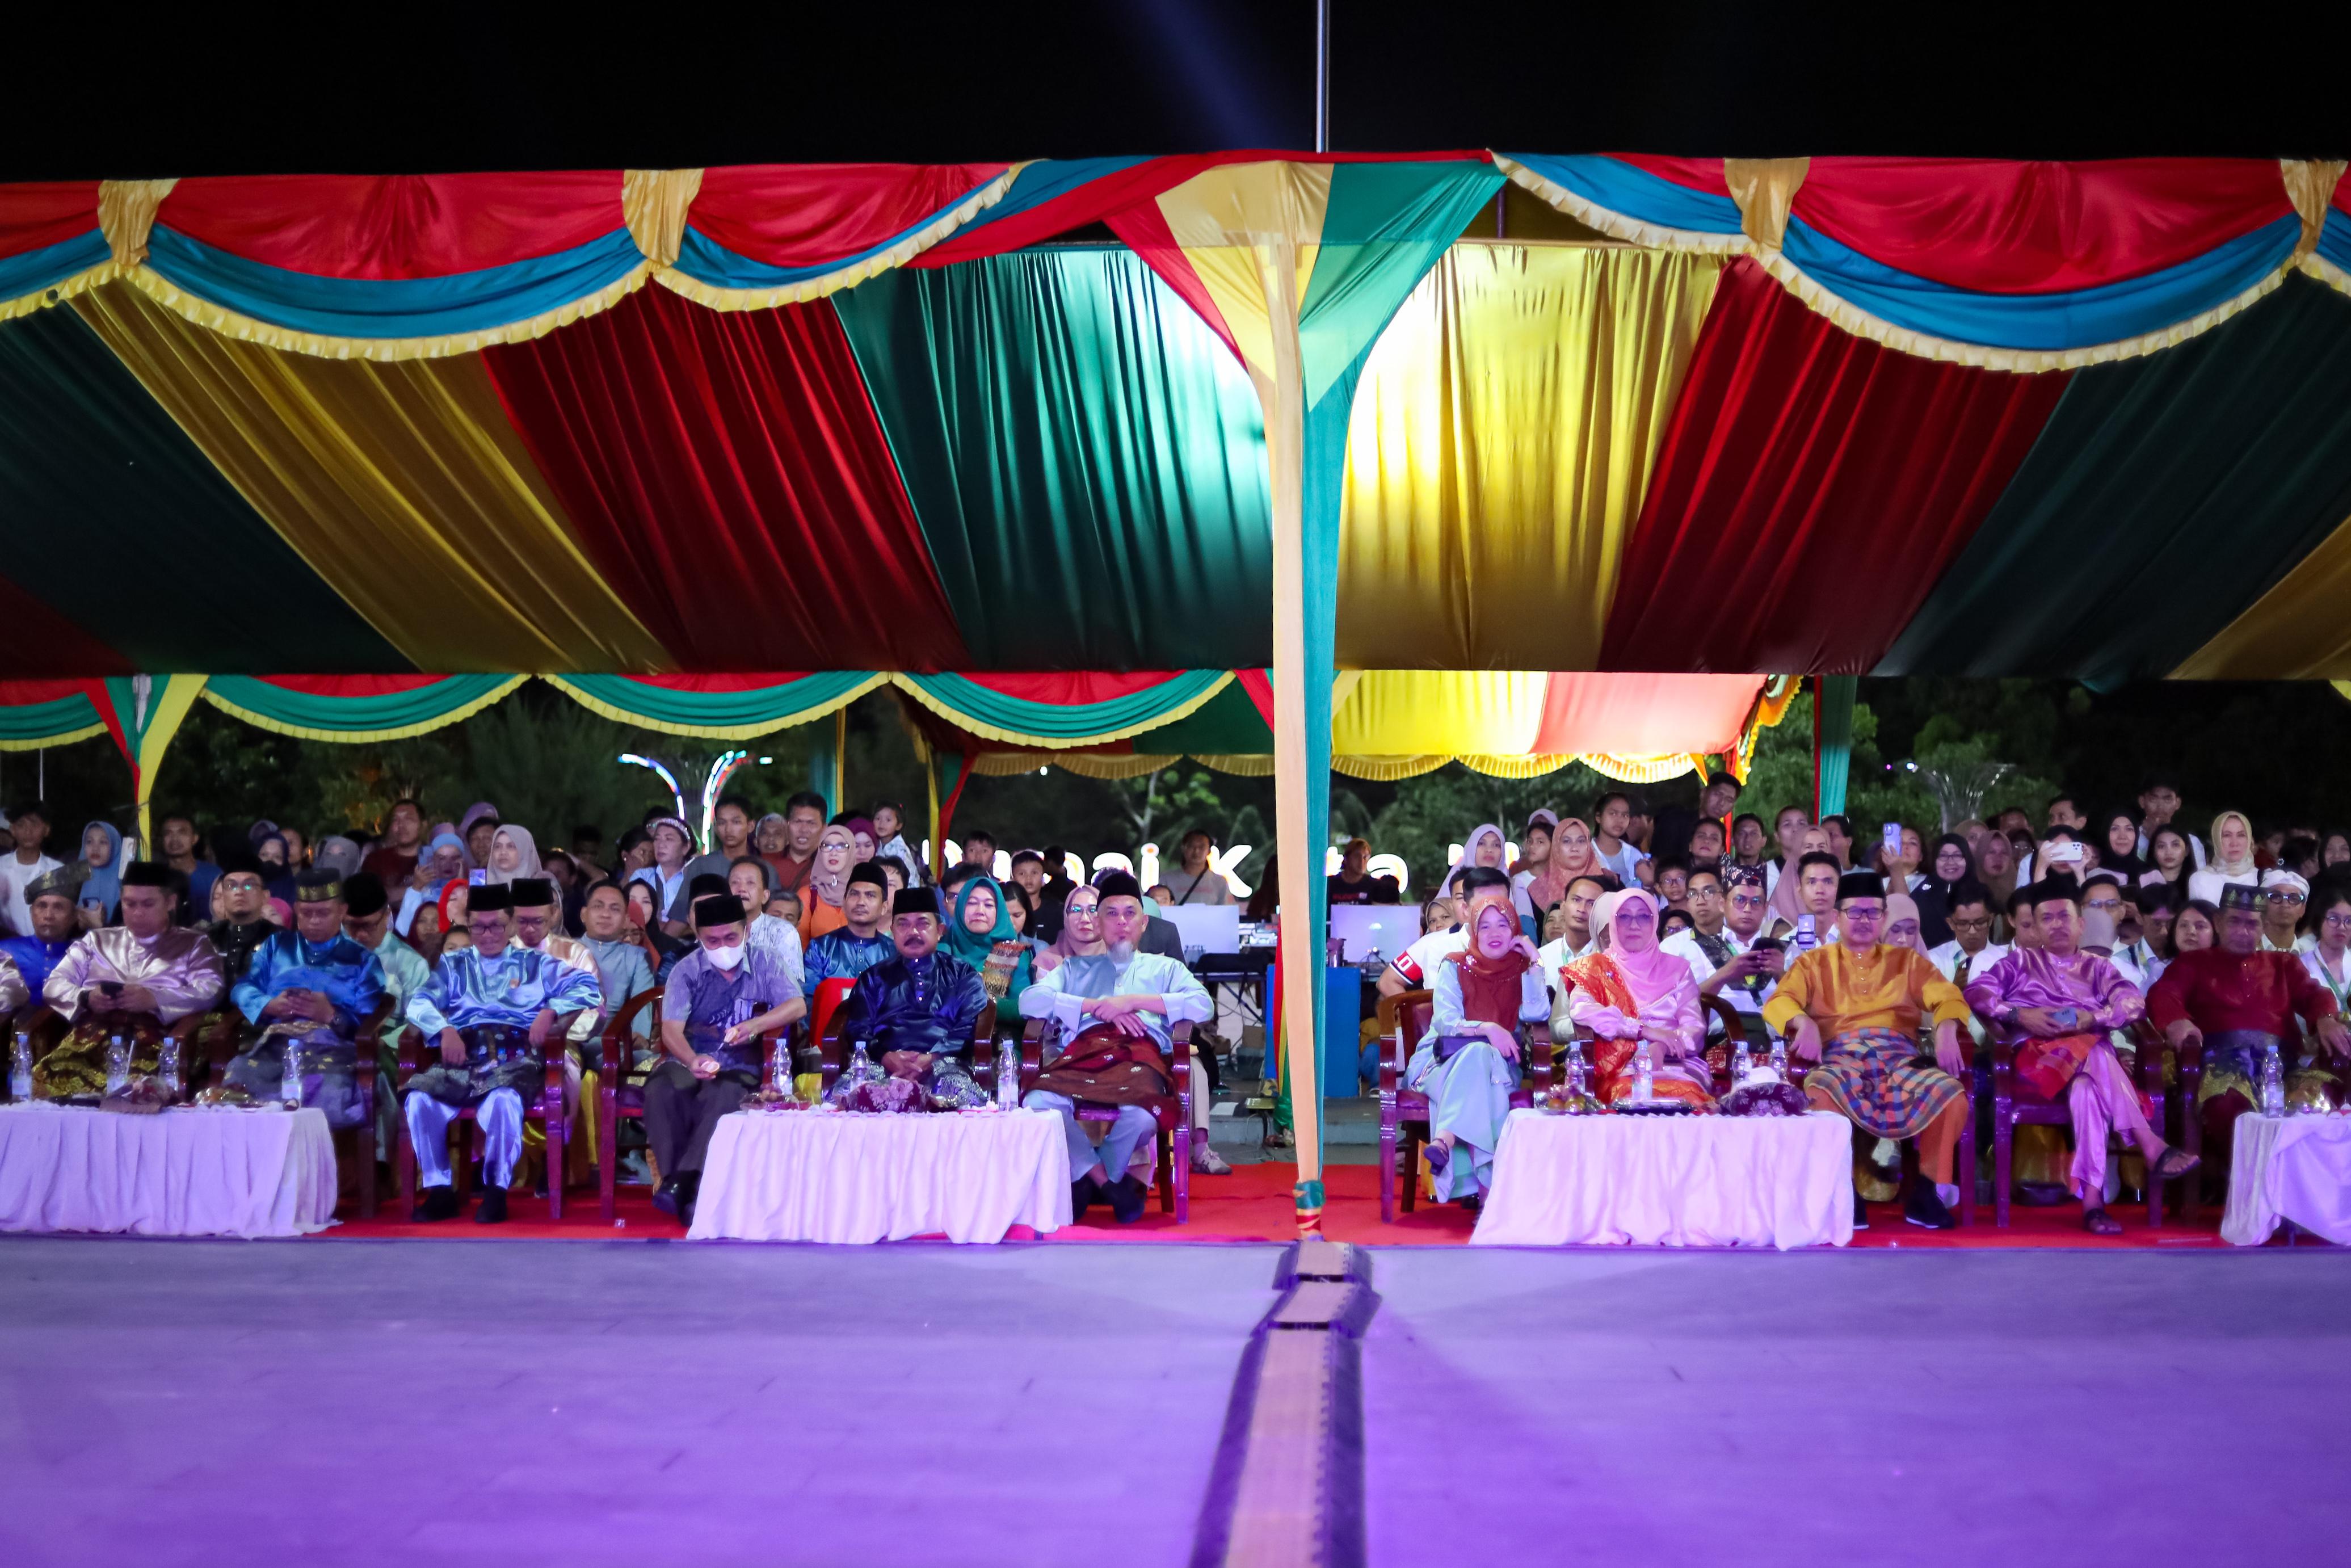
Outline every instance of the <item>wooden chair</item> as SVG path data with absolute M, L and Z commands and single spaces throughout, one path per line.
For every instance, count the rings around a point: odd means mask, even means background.
M 67 1031 L 66 1020 L 42 1001 L 36 999 L 16 1009 L 7 1019 L 7 1030 L 12 1052 L 21 1040 L 36 1062 L 59 1043 Z
M 848 1009 L 841 1005 L 830 1010 L 823 1031 L 816 1042 L 817 1070 L 820 1074 L 823 1091 L 829 1095 L 847 1065 L 849 1050 L 845 1035 Z M 998 1004 L 992 999 L 986 1004 L 976 1021 L 973 1034 L 974 1058 L 972 1075 L 976 1083 L 993 1094 L 995 1075 L 992 1051 L 986 1050 L 992 1042 L 997 1020 Z
M 349 1133 L 351 1152 L 345 1179 L 354 1179 L 359 1218 L 373 1218 L 376 1209 L 376 1173 L 375 1084 L 379 1061 L 378 1051 L 382 1028 L 390 1017 L 393 1002 L 388 991 L 360 1024 L 354 1034 L 354 1080 L 361 1116 L 354 1128 L 335 1130 L 339 1167 L 344 1159 L 340 1134 Z M 206 1056 L 204 1066 L 212 1077 L 224 1080 L 228 1061 L 256 1040 L 263 1030 L 249 1025 L 231 1030 Z M 193 1082 L 193 1063 L 186 1068 Z
M 1380 1182 L 1382 1223 L 1394 1223 L 1397 1211 L 1413 1212 L 1416 1198 L 1416 1154 L 1429 1137 L 1429 1109 L 1425 1094 L 1403 1086 L 1403 1077 L 1416 1044 L 1432 1024 L 1433 994 L 1423 988 L 1380 998 L 1377 1018 L 1389 1048 L 1382 1052 L 1380 1071 Z M 1549 1091 L 1558 1050 L 1547 1024 L 1530 1024 L 1521 1030 L 1522 1055 L 1530 1070 L 1509 1100 L 1512 1108 L 1527 1108 Z M 1404 1155 L 1401 1171 L 1396 1158 L 1400 1138 Z
M 1155 1122 L 1155 1179 L 1162 1213 L 1173 1213 L 1177 1224 L 1187 1224 L 1191 1142 L 1190 1022 L 1178 1022 L 1170 1028 L 1172 1092 L 1148 1107 Z M 1020 1054 L 1022 1095 L 1034 1087 L 1043 1065 L 1047 1039 L 1059 1040 L 1059 1026 L 1048 1019 L 1030 1019 L 1022 1034 Z M 1078 1102 L 1074 1113 L 1080 1123 L 1108 1124 L 1115 1120 L 1116 1108 Z M 992 1085 L 994 1075 L 992 1067 L 987 1077 Z
M 623 1119 L 642 1120 L 643 1113 L 643 1082 L 646 1071 L 634 1065 L 635 1025 L 649 1008 L 657 1007 L 664 992 L 657 985 L 631 998 L 617 1013 L 608 1019 L 601 1033 L 597 1114 L 599 1134 L 599 1186 L 601 1220 L 609 1226 L 616 1221 L 619 1124 Z
M 2015 1126 L 2024 1124 L 2072 1127 L 2072 1116 L 2061 1100 L 2052 1101 L 2016 1079 L 2013 1047 L 1995 1041 L 1991 1045 L 1991 1091 L 1993 1109 L 1995 1227 L 2008 1228 L 2011 1204 L 2013 1139 Z M 2165 1040 L 2144 1018 L 2131 1030 L 2138 1051 L 2138 1085 L 2152 1103 L 2151 1125 L 2164 1127 L 2167 1098 L 2162 1080 L 2161 1050 Z M 2159 1228 L 2162 1221 L 2162 1185 L 2150 1173 L 2146 1186 L 2149 1228 Z M 2193 1098 L 2188 1067 L 2182 1062 L 2182 1082 L 2189 1106 L 2189 1123 L 2194 1124 Z M 1972 1136 L 1962 1146 L 1972 1153 Z
M 2204 1142 L 2199 1094 L 2203 1066 L 2203 1049 L 2201 1043 L 2176 1051 L 2179 1108 L 2178 1136 L 2171 1141 L 2189 1153 L 2202 1157 Z M 2168 1037 L 2144 1019 L 2134 1033 L 2138 1042 L 2141 1084 L 2148 1083 L 2148 1062 L 2154 1062 L 2157 1086 L 2160 1087 L 2160 1052 L 2170 1048 Z M 2178 1208 L 2184 1218 L 2198 1216 L 2203 1207 L 2200 1190 L 2207 1171 L 2201 1167 L 2180 1180 Z M 2293 1031 L 2281 1039 L 2281 1050 L 2291 1077 L 2292 1063 L 2299 1059 L 2308 1041 L 2298 1019 L 2289 1017 L 2288 1028 Z M 2163 1099 L 2158 1095 L 2156 1126 L 2164 1128 Z M 2216 1172 L 2225 1199 L 2227 1171 Z
M 524 1099 L 524 1122 L 539 1124 L 544 1137 L 550 1219 L 562 1218 L 565 1136 L 564 1088 L 565 1040 L 551 1035 L 543 1050 L 542 1090 L 537 1102 Z M 404 1094 L 415 1075 L 439 1061 L 438 1039 L 428 1040 L 420 1030 L 402 1033 L 402 1073 L 394 1095 L 403 1113 L 399 1118 L 397 1163 L 400 1196 L 404 1214 L 413 1215 L 416 1198 L 417 1158 L 404 1114 Z M 459 1146 L 452 1158 L 453 1186 L 461 1197 L 468 1190 L 475 1107 L 460 1108 L 451 1128 Z M 494 1042 L 528 1051 L 527 1030 L 485 1025 L 481 1031 Z

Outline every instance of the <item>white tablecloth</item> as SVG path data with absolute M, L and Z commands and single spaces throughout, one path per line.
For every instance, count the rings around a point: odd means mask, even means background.
M 1472 1244 L 1533 1246 L 1587 1244 L 1794 1247 L 1850 1242 L 1853 1218 L 1851 1129 L 1844 1118 L 1823 1112 L 1798 1117 L 1731 1117 L 1697 1114 L 1562 1116 L 1520 1109 L 1509 1115 L 1497 1150 L 1491 1186 L 1472 1237 Z
M 154 1114 L 129 1114 L 34 1103 L 0 1107 L 0 1230 L 110 1232 L 153 1236 L 288 1237 L 321 1230 L 333 1222 L 338 1169 L 328 1124 L 319 1110 L 253 1112 L 179 1108 Z
M 2281 1219 L 2289 1220 L 2338 1245 L 2351 1245 L 2351 1118 L 2325 1115 L 2272 1118 L 2247 1113 L 2234 1122 L 2231 1182 L 2220 1235 L 2238 1245 L 2259 1245 L 2268 1240 Z
M 998 1242 L 1015 1223 L 1044 1233 L 1071 1223 L 1069 1158 L 1061 1121 L 1054 1112 L 1021 1111 L 967 1114 L 873 1114 L 807 1112 L 737 1113 L 720 1119 L 708 1151 L 690 1238 L 862 1244 L 942 1233 L 956 1242 Z

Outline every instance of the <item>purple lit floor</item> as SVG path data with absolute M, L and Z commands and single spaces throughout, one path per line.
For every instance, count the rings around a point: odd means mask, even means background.
M 10 1238 L 0 1249 L 0 1564 L 313 1565 L 1020 1564 L 1184 1564 L 1242 1341 L 1272 1301 L 1270 1246 L 904 1246 L 866 1249 L 533 1242 L 259 1244 Z M 2351 1252 L 1885 1251 L 1806 1255 L 1539 1252 L 1384 1248 L 1373 1260 L 1382 1305 L 1364 1348 L 1370 1539 L 1374 1563 L 1838 1563 L 2342 1562 L 2346 1525 L 2328 1478 L 2351 1450 Z

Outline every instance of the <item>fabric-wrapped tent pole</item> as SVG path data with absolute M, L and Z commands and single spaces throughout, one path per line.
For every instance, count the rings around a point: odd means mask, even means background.
M 1848 790 L 1857 678 L 1852 675 L 1827 675 L 1815 678 L 1814 737 L 1816 779 L 1814 820 L 1844 813 Z

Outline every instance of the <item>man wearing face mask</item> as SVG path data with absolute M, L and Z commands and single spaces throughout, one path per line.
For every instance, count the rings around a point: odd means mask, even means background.
M 768 951 L 747 946 L 747 915 L 740 900 L 728 893 L 698 897 L 691 907 L 697 946 L 680 959 L 669 979 L 661 1004 L 663 1060 L 645 1081 L 644 1118 L 649 1152 L 662 1176 L 653 1204 L 690 1228 L 706 1149 L 719 1118 L 734 1111 L 761 1083 L 761 1035 L 797 1021 L 807 1006 L 791 977 Z
M 512 943 L 512 884 L 486 883 L 472 889 L 468 907 L 469 946 L 444 953 L 426 985 L 406 1003 L 407 1020 L 440 1047 L 440 1061 L 417 1073 L 403 1087 L 406 1118 L 424 1196 L 413 1218 L 434 1222 L 458 1213 L 448 1159 L 448 1127 L 459 1110 L 473 1106 L 484 1136 L 484 1190 L 476 1222 L 501 1223 L 507 1216 L 507 1190 L 521 1151 L 525 1091 L 537 1099 L 544 1086 L 543 1053 L 550 1038 L 559 1040 L 574 1014 L 601 1009 L 598 977 Z
M 1161 1092 L 1172 1092 L 1173 1075 L 1164 1068 L 1175 1050 L 1171 1029 L 1176 1022 L 1205 1022 L 1213 1017 L 1213 1005 L 1201 984 L 1180 961 L 1137 950 L 1145 923 L 1140 886 L 1130 874 L 1109 871 L 1096 880 L 1104 952 L 1071 956 L 1024 991 L 1019 1001 L 1023 1017 L 1053 1019 L 1060 1029 L 1048 1070 L 1104 1043 L 1144 1042 L 1157 1051 Z M 1093 1202 L 1107 1201 L 1121 1224 L 1139 1218 L 1144 1204 L 1144 1185 L 1127 1173 L 1135 1147 L 1156 1133 L 1157 1120 L 1144 1105 L 1122 1099 L 1098 1153 L 1075 1117 L 1077 1099 L 1040 1086 L 1023 1099 L 1027 1107 L 1057 1111 L 1063 1118 L 1071 1162 L 1073 1219 Z

